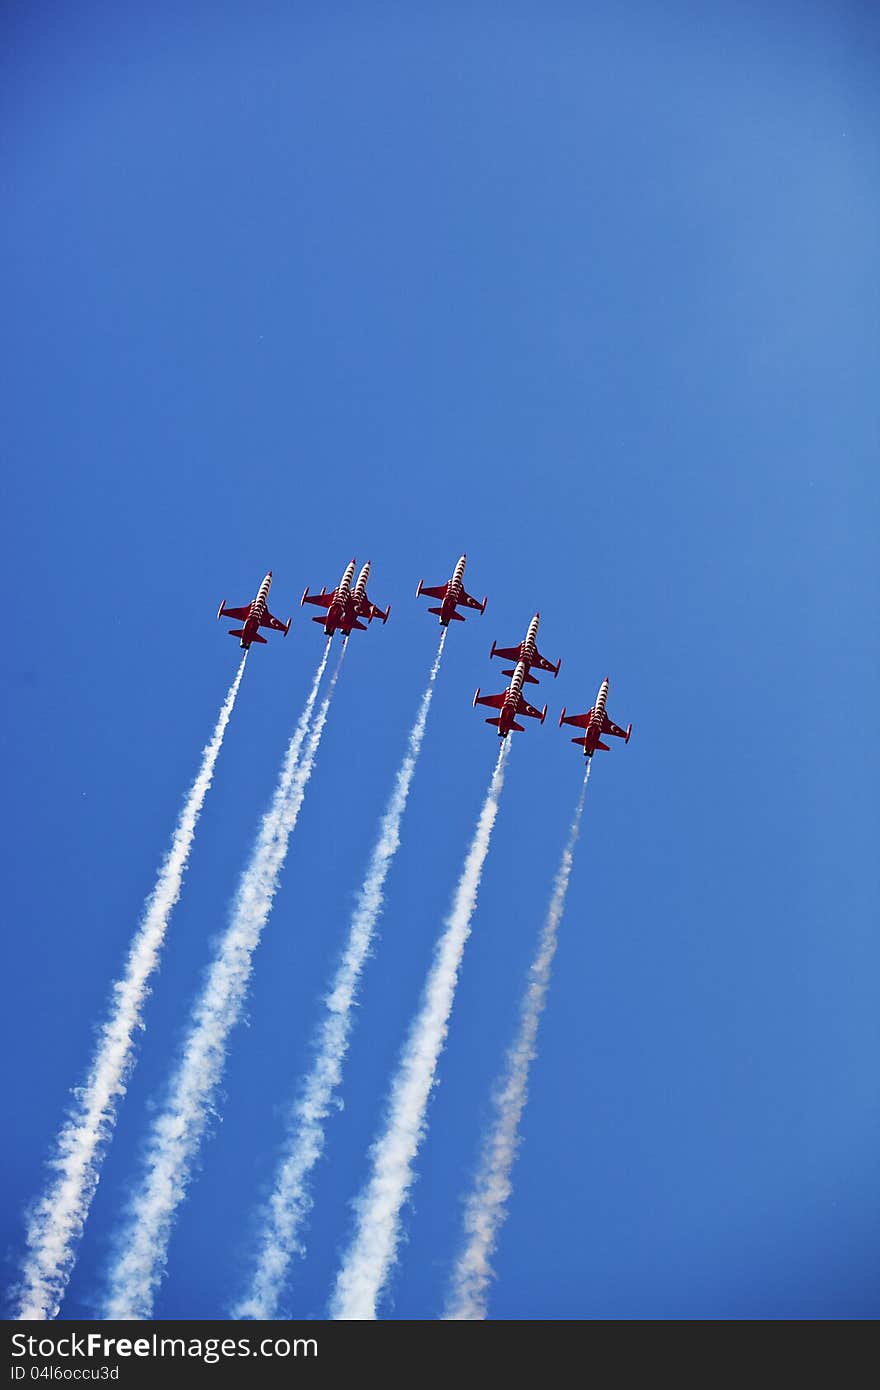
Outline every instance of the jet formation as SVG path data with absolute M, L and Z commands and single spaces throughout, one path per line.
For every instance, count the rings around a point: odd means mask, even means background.
M 536 646 L 541 614 L 535 612 L 519 645 L 501 648 L 493 641 L 490 655 L 512 663 L 502 674 L 511 678 L 507 688 L 496 694 L 483 696 L 478 686 L 473 702 L 499 711 L 484 721 L 496 727 L 500 738 L 506 738 L 511 731 L 523 732 L 525 726 L 517 721 L 523 716 L 545 722 L 548 706 L 538 709 L 524 697 L 523 686 L 539 682 L 533 670 L 558 676 L 562 658 L 554 663 L 541 654 Z M 328 639 L 338 631 L 347 639 L 353 630 L 364 631 L 377 617 L 385 624 L 390 613 L 390 604 L 384 610 L 373 604 L 366 593 L 371 566 L 367 560 L 352 588 L 356 564 L 354 557 L 345 568 L 338 585 L 329 593 L 323 586 L 318 594 L 303 593 L 301 607 L 308 603 L 326 610 L 311 620 L 322 625 Z M 610 681 L 607 676 L 600 685 L 594 706 L 582 714 L 568 715 L 564 706 L 558 722 L 585 730 L 583 735 L 572 739 L 590 759 L 597 750 L 609 751 L 609 745 L 602 741 L 604 736 L 616 736 L 629 743 L 632 723 L 624 730 L 610 719 L 605 710 Z M 227 609 L 223 600 L 216 617 L 228 616 L 243 625 L 228 631 L 240 639 L 240 646 L 248 651 L 252 643 L 266 644 L 266 638 L 258 634 L 261 627 L 288 634 L 292 619 L 282 622 L 269 612 L 267 602 L 273 574 L 269 570 L 249 606 Z M 438 606 L 429 607 L 428 612 L 437 616 L 442 627 L 465 618 L 457 609 L 461 607 L 485 613 L 487 597 L 481 601 L 466 592 L 463 582 L 467 556 L 461 555 L 448 582 L 439 586 L 427 588 L 420 579 L 415 595 L 437 599 Z
M 532 667 L 558 675 L 561 658 L 555 665 L 539 653 L 536 644 L 540 616 L 537 612 L 530 622 L 524 640 L 516 647 L 498 648 L 493 640 L 490 658 L 497 657 L 515 662 L 515 666 L 502 672 L 512 678 L 506 690 L 496 695 L 482 696 L 478 687 L 472 704 L 480 704 L 498 709 L 500 714 L 485 721 L 496 726 L 500 737 L 505 738 L 511 730 L 524 731 L 524 726 L 516 722 L 518 715 L 539 719 L 543 725 L 547 712 L 547 705 L 540 711 L 526 701 L 522 693 L 524 683 L 538 684 L 537 678 L 531 674 Z
M 323 586 L 319 594 L 310 595 L 307 587 L 301 599 L 301 606 L 310 603 L 327 609 L 324 617 L 313 617 L 314 622 L 323 623 L 325 635 L 331 637 L 338 630 L 347 638 L 353 629 L 366 630 L 366 624 L 358 620 L 365 618 L 369 624 L 378 616 L 385 624 L 390 613 L 390 605 L 383 611 L 369 600 L 366 591 L 371 566 L 368 560 L 363 567 L 352 591 L 351 584 L 357 560 L 353 558 L 344 571 L 339 584 L 331 593 L 327 593 Z

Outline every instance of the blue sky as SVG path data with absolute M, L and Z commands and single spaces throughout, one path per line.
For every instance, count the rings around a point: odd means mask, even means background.
M 3 1246 L 9 1283 L 69 1088 L 82 1080 L 104 1005 L 239 655 L 214 616 L 220 598 L 243 604 L 273 567 L 272 611 L 294 625 L 251 656 L 148 1010 L 139 1060 L 107 1159 L 62 1315 L 95 1312 L 115 1229 L 188 1015 L 320 653 L 320 633 L 297 604 L 305 586 L 333 585 L 351 554 L 374 561 L 370 593 L 392 619 L 352 641 L 275 908 L 257 955 L 246 1024 L 235 1032 L 218 1120 L 173 1236 L 159 1317 L 221 1316 L 243 1286 L 258 1199 L 267 1186 L 330 974 L 431 660 L 438 633 L 414 587 L 442 582 L 466 549 L 469 587 L 490 605 L 451 633 L 374 958 L 368 967 L 342 1099 L 316 1179 L 308 1258 L 294 1267 L 289 1310 L 323 1317 L 388 1086 L 494 761 L 497 741 L 470 704 L 474 688 L 502 689 L 490 641 L 513 643 L 540 608 L 542 651 L 564 666 L 539 687 L 551 714 L 517 739 L 468 946 L 399 1266 L 382 1313 L 407 1319 L 437 1316 L 460 1235 L 460 1211 L 580 781 L 581 761 L 556 723 L 561 705 L 584 710 L 610 673 L 609 712 L 635 733 L 595 765 L 490 1307 L 496 1318 L 877 1316 L 880 1267 L 876 814 L 878 398 L 878 19 L 866 6 L 525 4 L 160 4 L 9 4 L 1 25 L 3 579 L 9 629 L 2 653 L 6 961 L 1 1015 L 10 1137 L 3 1156 Z

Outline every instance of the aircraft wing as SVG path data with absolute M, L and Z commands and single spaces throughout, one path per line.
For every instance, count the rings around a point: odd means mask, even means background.
M 492 654 L 497 657 L 514 662 L 519 662 L 521 653 L 521 646 L 513 648 L 501 648 L 495 647 Z
M 626 739 L 626 731 L 618 726 L 605 714 L 603 722 L 602 733 L 604 734 L 617 736 Z
M 458 602 L 463 606 L 482 611 L 483 605 L 477 600 L 463 590 L 462 589 Z
M 353 605 L 353 611 L 358 617 L 367 619 L 370 623 L 376 617 L 384 618 L 384 610 L 379 609 L 365 594 L 363 598 Z
M 366 612 L 360 616 L 367 616 L 370 622 L 375 618 L 380 619 L 384 625 L 390 613 L 390 604 L 384 610 L 370 601 L 365 594 L 366 608 Z
M 565 716 L 563 723 L 587 729 L 593 714 L 592 708 L 585 713 L 580 715 Z
M 442 601 L 445 598 L 448 591 L 448 582 L 438 587 L 426 587 L 422 586 L 420 591 L 422 595 L 437 599 Z
M 507 692 L 506 691 L 496 695 L 484 696 L 478 696 L 475 702 L 498 709 L 502 708 L 504 704 Z
M 247 620 L 251 612 L 251 605 L 237 608 L 229 608 L 223 607 L 221 611 L 221 615 L 243 622 Z
M 536 709 L 532 706 L 520 695 L 517 707 L 517 714 L 523 715 L 539 719 L 542 719 L 542 712 Z
M 275 617 L 266 609 L 260 623 L 260 627 L 265 627 L 276 631 L 287 632 L 287 625 Z
M 307 602 L 321 607 L 328 608 L 334 600 L 334 593 L 322 593 L 314 595 L 305 595 L 302 601 L 303 603 Z
M 556 673 L 557 669 L 556 664 L 550 662 L 546 658 L 536 651 L 534 661 L 532 664 L 541 670 L 548 671 Z

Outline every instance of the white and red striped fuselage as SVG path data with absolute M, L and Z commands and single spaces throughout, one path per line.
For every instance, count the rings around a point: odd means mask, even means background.
M 441 625 L 448 626 L 449 622 L 455 615 L 457 605 L 460 600 L 463 588 L 463 580 L 466 564 L 466 556 L 462 555 L 456 565 L 448 585 L 447 592 L 441 604 L 440 619 Z
M 257 594 L 251 603 L 249 615 L 243 624 L 239 645 L 243 648 L 248 649 L 255 637 L 267 608 L 267 602 L 272 580 L 272 574 L 270 570 L 264 578 L 259 587 Z
M 527 672 L 527 666 L 520 660 L 515 669 L 502 706 L 499 712 L 499 735 L 505 738 L 509 733 L 516 718 L 524 682 Z
M 530 622 L 524 642 L 522 643 L 520 660 L 528 667 L 535 663 L 536 643 L 540 619 L 537 612 Z
M 354 574 L 356 562 L 353 558 L 344 572 L 339 584 L 334 593 L 333 601 L 327 609 L 324 629 L 326 635 L 331 636 L 338 627 L 345 630 L 351 604 L 351 585 Z M 347 628 L 350 632 L 350 623 Z
M 585 755 L 590 757 L 594 753 L 601 737 L 605 718 L 607 697 L 609 688 L 609 681 L 607 677 L 601 684 L 589 724 L 585 732 Z
M 262 617 L 265 610 L 272 581 L 272 574 L 270 570 L 264 578 L 260 585 L 256 596 L 251 606 L 253 615 Z
M 336 601 L 344 604 L 349 595 L 356 562 L 353 558 L 346 568 L 336 590 Z
M 360 607 L 365 603 L 366 588 L 369 577 L 371 565 L 368 560 L 364 565 L 358 577 L 352 597 L 355 613 L 359 613 Z

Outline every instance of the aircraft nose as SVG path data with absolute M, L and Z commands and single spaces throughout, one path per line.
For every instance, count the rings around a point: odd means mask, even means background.
M 272 572 L 271 568 L 267 575 L 267 577 L 271 578 L 273 574 L 273 570 Z

